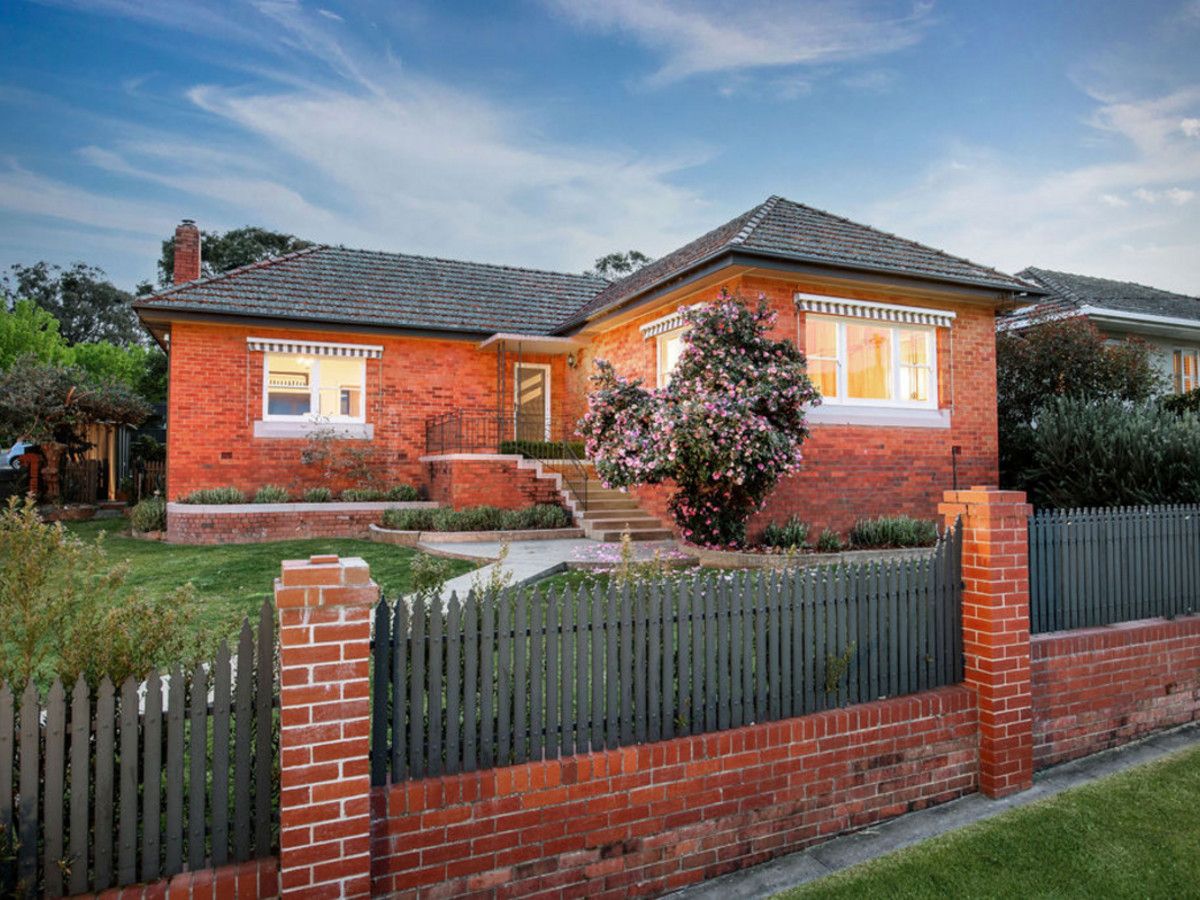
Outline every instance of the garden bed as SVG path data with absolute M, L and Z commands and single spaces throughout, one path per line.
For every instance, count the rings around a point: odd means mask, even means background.
M 701 567 L 724 569 L 794 569 L 820 565 L 857 563 L 888 559 L 909 559 L 931 556 L 936 552 L 936 547 L 847 550 L 832 552 L 801 551 L 797 553 L 738 551 L 712 549 L 681 543 L 680 549 L 697 560 Z
M 423 501 L 386 501 L 354 502 L 336 501 L 312 503 L 301 502 L 225 504 L 196 504 L 172 502 L 167 504 L 167 540 L 172 543 L 197 544 L 251 543 L 321 537 L 366 538 L 371 525 L 379 521 L 384 511 L 394 509 L 435 509 L 438 503 Z
M 370 541 L 413 547 L 423 542 L 452 543 L 480 543 L 506 541 L 532 541 L 582 538 L 585 534 L 581 528 L 573 527 L 546 529 L 531 529 L 474 531 L 398 530 L 384 528 L 373 523 L 368 528 Z

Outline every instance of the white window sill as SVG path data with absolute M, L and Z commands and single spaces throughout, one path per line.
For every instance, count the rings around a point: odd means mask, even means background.
M 306 438 L 318 432 L 332 432 L 333 436 L 342 439 L 358 439 L 369 440 L 373 439 L 373 425 L 369 423 L 353 423 L 266 421 L 254 421 L 253 434 L 254 438 Z
M 806 410 L 807 421 L 816 425 L 856 425 L 874 427 L 949 428 L 951 423 L 949 409 L 912 409 L 897 407 L 825 404 Z

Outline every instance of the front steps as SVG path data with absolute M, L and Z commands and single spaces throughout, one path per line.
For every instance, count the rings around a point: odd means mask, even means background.
M 583 528 L 586 537 L 604 542 L 620 541 L 625 530 L 633 541 L 671 540 L 675 535 L 659 519 L 644 510 L 633 495 L 618 490 L 603 488 L 591 463 L 586 463 L 588 482 L 585 507 L 584 497 L 578 495 L 570 482 L 575 474 L 566 472 L 568 467 L 544 462 L 543 467 L 548 474 L 564 475 L 559 480 L 559 490 L 565 505 L 573 514 L 577 523 Z

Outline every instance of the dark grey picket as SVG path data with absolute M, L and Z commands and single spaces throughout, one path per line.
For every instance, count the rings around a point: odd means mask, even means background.
M 142 853 L 141 881 L 148 882 L 158 879 L 160 871 L 162 756 L 162 682 L 157 670 L 152 670 L 146 681 L 143 720 L 143 757 L 141 778 L 142 788 Z M 246 782 L 239 780 L 239 785 Z
M 451 775 L 460 771 L 462 755 L 460 726 L 461 702 L 460 698 L 463 688 L 461 661 L 463 637 L 461 619 L 461 606 L 456 595 L 449 600 L 449 613 L 446 631 L 446 737 L 445 744 L 446 766 L 445 771 Z
M 214 669 L 212 780 L 211 856 L 213 864 L 219 866 L 225 864 L 229 858 L 230 753 L 232 681 L 230 653 L 227 644 L 223 641 L 218 648 Z
M 253 636 L 248 622 L 244 620 L 238 643 L 237 676 L 234 692 L 234 803 L 233 826 L 234 859 L 239 862 L 249 860 L 251 850 L 251 823 L 252 797 L 250 789 L 252 766 L 251 758 L 253 727 L 252 721 L 253 703 Z
M 479 738 L 479 668 L 480 656 L 478 627 L 479 619 L 479 599 L 473 594 L 468 597 L 463 609 L 464 672 L 463 685 L 463 715 L 462 738 L 463 746 L 462 767 L 466 772 L 476 769 Z M 488 656 L 492 652 L 489 645 Z
M 561 740 L 559 720 L 559 688 L 562 681 L 559 668 L 564 645 L 568 643 L 568 636 L 565 632 L 562 619 L 562 607 L 559 590 L 550 590 L 547 603 L 545 634 L 545 716 L 542 752 L 546 759 L 558 758 L 560 752 Z
M 619 688 L 619 731 L 617 739 L 618 744 L 625 745 L 633 742 L 634 736 L 633 724 L 634 708 L 632 668 L 633 664 L 633 625 L 632 594 L 629 582 L 625 580 L 619 590 L 620 599 L 619 656 L 620 675 L 616 682 Z
M 94 849 L 94 869 L 93 886 L 98 892 L 107 889 L 113 882 L 113 846 L 115 731 L 116 713 L 115 690 L 110 680 L 106 677 L 101 683 L 97 696 L 96 707 L 95 790 L 93 837 Z
M 63 893 L 62 866 L 64 859 L 64 837 L 63 818 L 65 763 L 66 714 L 65 695 L 61 680 L 55 679 L 46 700 L 43 788 L 44 799 L 42 828 L 43 836 L 43 892 L 50 897 L 61 897 Z
M 633 708 L 631 741 L 644 744 L 648 735 L 648 674 L 647 669 L 648 661 L 648 605 L 645 582 L 638 582 L 631 593 L 631 602 L 633 606 L 633 649 L 632 653 L 633 679 Z
M 73 896 L 84 893 L 89 885 L 89 811 L 90 791 L 89 787 L 91 724 L 91 696 L 87 685 L 81 674 L 72 690 L 70 733 L 70 774 L 69 853 L 68 862 L 70 873 L 68 889 Z M 0 775 L 0 792 L 7 785 Z M 0 756 L 4 751 L 0 745 Z
M 166 805 L 165 850 L 164 869 L 166 875 L 171 876 L 181 871 L 183 862 L 184 733 L 185 684 L 182 669 L 177 665 L 170 673 L 167 714 Z
M 431 607 L 429 619 L 428 664 L 428 685 L 425 697 L 428 720 L 427 734 L 428 746 L 426 762 L 428 775 L 440 775 L 443 771 L 442 745 L 443 733 L 443 707 L 445 692 L 443 681 L 444 615 L 439 603 L 435 602 Z
M 131 884 L 137 880 L 136 859 L 136 846 L 138 827 L 137 803 L 138 799 L 138 769 L 139 723 L 137 683 L 131 676 L 122 684 L 120 699 L 120 781 L 118 841 L 118 884 Z
M 386 600 L 380 600 L 375 607 L 373 631 L 375 638 L 372 645 L 372 714 L 370 756 L 371 783 L 375 786 L 386 784 L 387 778 L 389 746 L 387 736 L 390 719 L 387 713 L 388 703 L 387 685 L 391 675 L 391 658 L 394 641 L 382 637 L 390 633 L 390 607 Z
M 15 722 L 13 693 L 8 683 L 0 682 L 0 831 L 9 835 L 14 823 L 13 812 L 13 774 L 15 750 L 14 733 Z M 5 867 L 0 867 L 0 888 L 4 887 Z
M 663 730 L 662 725 L 663 702 L 660 698 L 660 691 L 663 687 L 661 658 L 666 655 L 666 651 L 662 629 L 662 582 L 654 581 L 646 586 L 648 600 L 646 640 L 647 661 L 646 728 L 647 740 L 655 742 L 661 739 Z
M 32 681 L 27 684 L 21 700 L 19 749 L 19 800 L 17 812 L 17 870 L 18 880 L 26 885 L 34 884 L 37 877 L 37 857 L 39 826 L 38 815 L 40 780 L 39 776 L 40 698 L 36 688 Z
M 409 772 L 415 778 L 424 777 L 427 771 L 426 750 L 424 736 L 425 712 L 425 683 L 424 668 L 426 647 L 425 643 L 426 605 L 422 598 L 415 598 L 412 603 L 411 636 L 409 646 L 411 669 L 409 684 L 409 723 L 408 746 Z
M 527 662 L 528 676 L 525 683 L 528 684 L 528 717 L 529 746 L 527 758 L 538 760 L 542 758 L 542 714 L 544 707 L 543 685 L 544 677 L 543 641 L 545 632 L 542 616 L 544 608 L 544 596 L 536 590 L 527 613 L 529 618 L 523 631 L 528 631 L 528 638 L 520 637 L 528 642 Z
M 193 671 L 190 684 L 190 698 L 188 740 L 188 761 L 189 767 L 188 790 L 188 868 L 194 871 L 203 867 L 206 857 L 206 785 L 208 769 L 207 760 L 208 727 L 207 674 L 202 664 L 198 664 Z

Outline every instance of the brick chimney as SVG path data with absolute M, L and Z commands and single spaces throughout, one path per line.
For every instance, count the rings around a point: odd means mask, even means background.
M 194 221 L 190 219 L 183 219 L 175 230 L 174 245 L 174 261 L 173 282 L 177 284 L 198 279 L 201 274 L 201 254 L 200 233 Z

